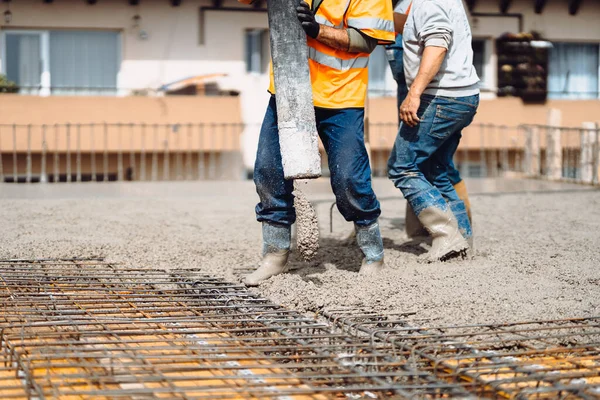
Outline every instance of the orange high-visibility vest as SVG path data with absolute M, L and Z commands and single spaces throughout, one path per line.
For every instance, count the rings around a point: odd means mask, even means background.
M 309 47 L 309 66 L 313 92 L 314 106 L 334 109 L 364 107 L 367 90 L 369 53 L 350 53 L 346 51 L 334 49 L 307 36 L 307 43 Z M 394 42 L 394 31 L 392 1 L 388 0 L 323 0 L 315 15 L 316 21 L 323 25 L 339 28 L 354 28 L 371 37 L 378 40 L 380 44 L 386 44 Z M 269 92 L 275 94 L 272 64 L 270 64 L 270 81 Z M 310 6 L 313 1 L 307 0 Z

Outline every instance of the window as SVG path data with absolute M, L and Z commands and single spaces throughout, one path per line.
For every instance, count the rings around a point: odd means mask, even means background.
M 553 43 L 553 47 L 550 50 L 548 85 L 549 97 L 555 99 L 595 99 L 599 97 L 599 45 L 586 43 Z
M 485 59 L 485 53 L 486 41 L 483 39 L 472 39 L 473 57 L 473 62 L 476 72 L 478 76 L 482 82 L 484 81 Z
M 245 38 L 245 48 L 246 68 L 247 72 L 252 73 L 264 74 L 268 72 L 268 66 L 270 59 L 270 50 L 268 30 L 266 29 L 252 29 L 246 31 Z
M 120 41 L 118 32 L 104 31 L 15 31 L 6 31 L 4 36 L 5 50 L 3 57 L 7 78 L 17 83 L 21 93 L 42 94 L 116 94 L 117 86 L 117 76 L 120 65 Z

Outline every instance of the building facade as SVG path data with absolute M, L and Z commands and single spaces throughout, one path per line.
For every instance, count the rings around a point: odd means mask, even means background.
M 248 169 L 253 163 L 259 128 L 267 101 L 269 47 L 265 3 L 259 1 L 252 7 L 230 0 L 12 0 L 1 3 L 4 18 L 0 20 L 0 73 L 19 86 L 19 95 L 0 95 L 0 124 L 118 123 L 203 123 L 242 122 L 245 126 L 237 144 L 243 151 L 244 163 Z M 549 108 L 562 110 L 562 125 L 580 126 L 582 122 L 600 120 L 600 2 L 592 0 L 574 1 L 538 1 L 467 0 L 466 5 L 470 12 L 474 40 L 475 66 L 482 79 L 483 102 L 475 122 L 512 125 L 531 123 L 545 124 Z M 536 31 L 544 41 L 550 42 L 547 77 L 548 100 L 542 104 L 525 104 L 518 98 L 497 97 L 500 65 L 495 40 L 506 32 L 518 33 Z M 395 87 L 382 47 L 371 56 L 368 113 L 370 125 L 390 124 L 379 143 L 390 143 L 395 133 L 393 125 L 397 120 L 394 97 Z M 204 96 L 171 96 L 169 91 L 187 80 L 217 89 L 204 91 Z M 0 138 L 5 147 L 12 140 L 10 136 Z M 206 97 L 210 95 L 219 96 L 218 103 Z

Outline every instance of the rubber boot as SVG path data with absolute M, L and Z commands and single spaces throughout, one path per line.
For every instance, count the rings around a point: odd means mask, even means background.
M 405 228 L 407 236 L 411 238 L 429 236 L 429 234 L 417 218 L 410 204 L 407 204 L 405 216 Z M 462 180 L 453 186 L 458 196 L 464 203 L 470 224 L 472 224 L 471 208 L 466 185 L 463 180 Z
M 365 275 L 379 274 L 384 268 L 384 254 L 383 243 L 378 222 L 376 222 L 368 226 L 363 226 L 355 225 L 356 235 L 358 245 L 365 257 L 363 260 L 359 273 Z
M 469 249 L 469 245 L 467 241 L 460 232 L 458 222 L 451 209 L 447 205 L 440 207 L 435 205 L 422 209 L 418 216 L 419 220 L 428 231 L 433 239 L 431 248 L 425 259 L 430 262 L 440 261 L 444 261 L 457 256 L 466 256 Z
M 432 238 L 432 245 L 430 250 L 424 258 L 428 261 L 444 261 L 458 255 L 464 256 L 469 247 L 467 240 L 460 233 L 457 220 L 449 206 L 444 199 L 438 189 L 432 187 L 431 189 L 411 194 L 407 199 L 411 205 L 421 223 L 429 233 Z
M 263 238 L 263 257 L 258 269 L 251 274 L 245 277 L 244 284 L 251 287 L 257 286 L 262 282 L 273 276 L 280 274 L 286 271 L 287 262 L 289 257 L 291 242 L 291 227 L 286 225 L 274 224 L 263 222 L 262 226 Z

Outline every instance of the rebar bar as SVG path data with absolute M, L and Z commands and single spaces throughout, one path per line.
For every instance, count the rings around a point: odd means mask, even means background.
M 0 369 L 0 395 L 4 398 L 183 398 L 187 399 L 218 398 L 328 398 L 352 394 L 368 398 L 404 397 L 438 398 L 466 394 L 461 386 L 432 378 L 430 373 L 405 368 L 403 359 L 381 351 L 384 346 L 370 344 L 369 339 L 353 337 L 328 325 L 281 307 L 250 292 L 244 287 L 191 270 L 168 271 L 124 268 L 94 260 L 73 259 L 69 260 L 0 260 L 0 300 L 3 312 L 0 318 L 1 361 L 5 369 Z
M 431 373 L 439 379 L 458 384 L 481 398 L 600 398 L 600 317 L 512 323 L 508 324 L 431 327 L 418 327 L 410 320 L 353 309 L 324 312 L 329 319 L 346 327 L 346 331 L 356 336 L 365 335 L 375 342 L 388 343 L 393 350 L 410 352 L 410 361 L 418 370 Z

